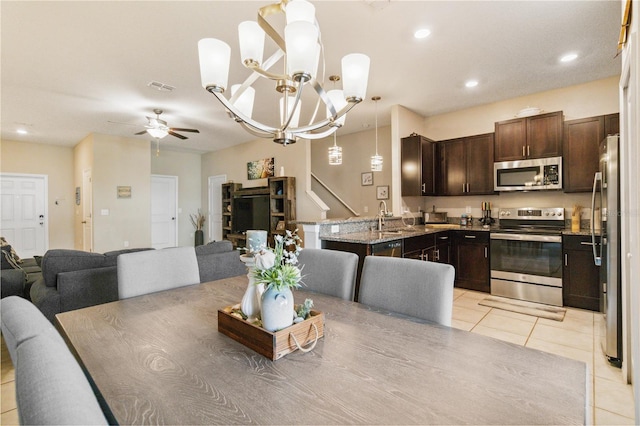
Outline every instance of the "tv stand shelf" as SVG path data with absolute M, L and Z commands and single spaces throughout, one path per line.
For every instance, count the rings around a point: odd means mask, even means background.
M 256 196 L 268 196 L 268 225 L 264 226 L 269 233 L 270 240 L 277 234 L 284 234 L 286 230 L 291 228 L 290 222 L 296 220 L 296 194 L 295 177 L 273 177 L 268 179 L 268 185 L 264 187 L 242 188 L 242 184 L 236 183 L 228 183 L 222 184 L 222 237 L 232 242 L 235 247 L 241 247 L 246 245 L 246 239 L 244 233 L 245 229 L 237 229 L 242 226 L 234 212 L 234 199 L 238 198 Z

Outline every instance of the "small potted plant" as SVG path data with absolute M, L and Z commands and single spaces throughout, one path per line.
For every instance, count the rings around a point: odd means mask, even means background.
M 195 246 L 203 245 L 204 241 L 203 226 L 206 220 L 206 215 L 202 213 L 199 208 L 197 214 L 190 214 L 190 218 L 191 222 L 195 229 Z
M 295 317 L 295 310 L 292 289 L 300 287 L 302 277 L 300 268 L 297 266 L 301 240 L 297 234 L 297 230 L 293 232 L 287 230 L 285 235 L 274 235 L 275 244 L 274 248 L 267 247 L 254 254 L 255 264 L 253 271 L 254 280 L 256 284 L 263 284 L 265 289 L 262 295 L 261 314 L 263 328 L 269 331 L 276 331 L 292 325 Z

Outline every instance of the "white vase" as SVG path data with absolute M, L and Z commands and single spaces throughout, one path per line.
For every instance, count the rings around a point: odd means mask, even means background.
M 261 313 L 263 328 L 272 332 L 285 328 L 293 324 L 294 314 L 294 300 L 292 292 L 289 288 L 279 291 L 272 287 L 265 291 L 262 295 Z
M 256 284 L 253 275 L 254 265 L 255 265 L 253 256 L 245 255 L 240 256 L 241 260 L 247 266 L 248 272 L 247 276 L 249 281 L 248 285 L 241 302 L 241 311 L 247 316 L 249 320 L 254 320 L 259 316 L 261 309 L 261 302 L 262 294 L 264 291 L 264 284 Z

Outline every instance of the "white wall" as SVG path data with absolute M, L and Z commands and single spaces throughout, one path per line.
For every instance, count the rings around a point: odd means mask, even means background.
M 2 140 L 0 144 L 0 170 L 4 173 L 20 173 L 44 175 L 48 176 L 48 202 L 49 248 L 59 248 L 70 249 L 74 247 L 73 215 L 75 202 L 75 193 L 73 185 L 73 149 L 68 147 L 32 143 L 17 141 Z
M 189 214 L 196 214 L 199 208 L 205 213 L 207 210 L 207 203 L 202 203 L 202 186 L 201 155 L 199 154 L 171 151 L 162 148 L 157 156 L 156 151 L 153 147 L 151 153 L 151 173 L 159 175 L 178 176 L 178 246 L 192 246 L 194 241 L 194 228 L 189 219 Z
M 391 126 L 378 128 L 378 154 L 383 157 L 383 171 L 373 173 L 373 186 L 361 186 L 361 173 L 371 171 L 370 159 L 375 153 L 375 129 L 344 135 L 337 135 L 337 144 L 343 148 L 343 165 L 328 165 L 328 148 L 333 145 L 333 136 L 322 140 L 311 141 L 311 171 L 358 213 L 361 217 L 376 216 L 380 202 L 377 198 L 376 190 L 378 186 L 388 186 L 391 192 L 391 177 L 392 173 L 391 158 Z M 312 187 L 316 192 L 332 209 L 327 213 L 327 218 L 341 218 L 355 216 L 345 209 L 327 192 L 323 190 L 317 182 L 313 182 Z M 391 201 L 385 200 L 391 211 Z

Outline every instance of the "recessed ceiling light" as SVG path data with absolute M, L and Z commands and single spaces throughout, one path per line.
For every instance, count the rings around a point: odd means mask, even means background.
M 414 37 L 417 39 L 422 39 L 428 37 L 431 33 L 431 31 L 427 29 L 419 29 L 414 33 Z
M 567 54 L 561 57 L 560 60 L 562 62 L 570 62 L 574 60 L 578 57 L 578 55 L 574 53 L 569 53 L 571 54 Z
M 24 129 L 19 129 L 16 131 L 18 134 L 25 135 L 29 133 Z
M 470 80 L 465 83 L 465 86 L 468 88 L 476 87 L 478 85 L 478 81 L 474 80 Z

